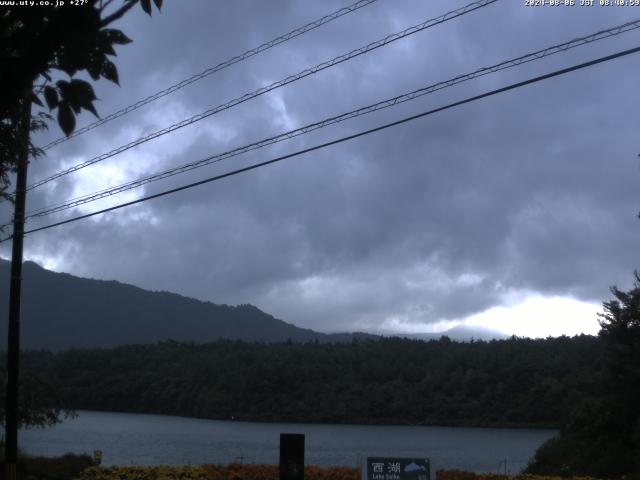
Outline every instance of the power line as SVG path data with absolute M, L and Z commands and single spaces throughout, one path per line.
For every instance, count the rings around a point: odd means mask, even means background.
M 68 200 L 63 203 L 29 212 L 26 218 L 42 217 L 133 189 L 146 184 L 163 179 L 230 158 L 334 124 L 363 115 L 394 106 L 469 80 L 544 58 L 551 55 L 640 28 L 640 19 L 604 30 L 512 59 L 504 61 L 489 67 L 484 67 L 463 75 L 406 93 L 292 130 L 218 154 L 119 185 Z
M 23 233 L 27 234 L 37 232 L 88 218 L 97 215 L 140 203 L 216 181 L 278 162 L 307 153 L 358 138 L 424 117 L 475 101 L 568 73 L 635 53 L 640 52 L 640 46 L 579 64 L 519 82 L 497 89 L 424 112 L 354 134 L 278 157 L 262 162 L 228 172 L 185 185 L 97 211 L 29 230 Z M 0 240 L 0 243 L 10 239 L 10 236 Z
M 458 9 L 446 13 L 440 16 L 410 27 L 400 32 L 389 35 L 379 40 L 319 64 L 254 91 L 246 94 L 165 128 L 149 134 L 122 146 L 57 173 L 28 186 L 28 190 L 38 187 L 63 176 L 112 157 L 141 144 L 177 130 L 220 112 L 229 109 L 247 101 L 326 69 L 347 61 L 381 47 L 426 29 L 445 22 L 494 3 L 499 0 L 478 0 Z
M 499 0 L 479 0 L 465 6 L 401 31 L 339 56 L 264 87 L 236 98 L 226 103 L 222 104 L 170 126 L 137 139 L 99 156 L 93 158 L 29 185 L 28 189 L 30 190 L 58 178 L 114 156 L 136 146 L 194 123 L 215 114 L 238 105 L 259 96 L 323 70 L 334 66 L 408 36 L 423 30 L 456 18 L 470 12 L 486 6 Z
M 341 17 L 373 3 L 379 0 L 359 0 L 354 3 L 322 17 L 294 30 L 273 39 L 232 58 L 220 63 L 151 95 L 133 104 L 128 106 L 75 131 L 70 135 L 61 137 L 45 145 L 41 150 L 47 150 L 74 137 L 85 133 L 112 120 L 118 118 L 154 101 L 172 93 L 215 73 L 254 56 L 278 45 L 317 28 Z

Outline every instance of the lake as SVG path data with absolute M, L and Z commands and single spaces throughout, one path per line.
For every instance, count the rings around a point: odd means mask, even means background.
M 389 456 L 426 457 L 431 459 L 432 473 L 439 468 L 457 468 L 480 472 L 504 471 L 505 459 L 507 472 L 518 473 L 527 463 L 539 445 L 557 432 L 552 430 L 440 427 L 288 424 L 218 421 L 156 415 L 79 411 L 78 416 L 52 428 L 22 430 L 19 437 L 20 448 L 28 453 L 47 456 L 56 456 L 68 452 L 92 454 L 93 450 L 102 450 L 104 465 L 195 465 L 207 463 L 225 464 L 235 462 L 277 464 L 279 459 L 279 433 L 304 433 L 306 437 L 305 463 L 309 465 L 330 466 L 334 465 L 357 466 L 366 456 Z

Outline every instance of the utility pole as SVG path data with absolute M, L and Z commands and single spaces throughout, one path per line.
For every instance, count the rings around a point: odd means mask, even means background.
M 18 396 L 19 374 L 20 330 L 20 312 L 25 207 L 26 197 L 28 159 L 29 155 L 29 139 L 31 116 L 31 100 L 26 95 L 22 101 L 17 127 L 19 138 L 19 149 L 17 161 L 17 170 L 13 225 L 10 288 L 9 313 L 7 359 L 7 380 L 5 406 L 5 454 L 6 476 L 7 480 L 17 480 L 18 422 Z

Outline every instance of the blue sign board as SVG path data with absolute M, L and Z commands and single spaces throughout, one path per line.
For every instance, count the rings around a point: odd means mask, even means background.
M 367 457 L 366 466 L 367 477 L 366 480 L 430 480 L 430 463 L 429 459 L 421 458 L 372 457 Z

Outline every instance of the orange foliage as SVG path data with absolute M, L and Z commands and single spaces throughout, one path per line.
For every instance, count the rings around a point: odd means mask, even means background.
M 92 467 L 85 470 L 79 480 L 279 480 L 279 467 L 275 465 L 261 465 L 231 464 L 229 465 L 213 465 L 174 467 L 165 466 L 151 467 Z M 322 468 L 314 466 L 305 466 L 305 480 L 359 480 L 359 472 L 357 468 L 338 467 Z
M 227 466 L 215 465 L 206 465 L 202 467 L 207 473 L 209 480 L 279 480 L 279 467 L 275 465 L 260 465 L 232 464 Z M 337 467 L 322 468 L 315 466 L 305 466 L 305 472 L 304 476 L 305 480 L 359 480 L 359 472 L 357 468 Z
M 598 480 L 590 477 L 582 477 L 562 478 L 558 476 L 545 476 L 525 474 L 517 475 L 504 475 L 493 473 L 486 473 L 478 474 L 471 472 L 460 470 L 438 470 L 436 473 L 436 480 Z

